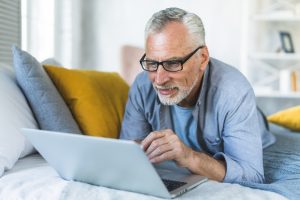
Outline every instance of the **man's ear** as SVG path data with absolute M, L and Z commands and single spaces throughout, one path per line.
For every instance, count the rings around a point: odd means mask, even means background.
M 200 55 L 201 59 L 201 63 L 200 67 L 201 71 L 205 71 L 207 64 L 208 66 L 209 60 L 209 55 L 208 48 L 205 46 L 202 50 L 201 48 L 201 53 Z

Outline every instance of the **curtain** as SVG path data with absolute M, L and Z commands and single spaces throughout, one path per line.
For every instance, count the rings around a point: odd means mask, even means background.
M 21 19 L 20 15 L 21 11 L 20 0 L 0 0 L 0 63 L 12 64 L 12 59 L 11 48 L 12 44 L 20 45 L 21 43 Z

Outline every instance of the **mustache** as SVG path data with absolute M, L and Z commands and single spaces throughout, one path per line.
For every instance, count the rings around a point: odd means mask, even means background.
M 157 85 L 153 84 L 153 85 L 156 90 L 161 89 L 170 89 L 179 88 L 177 86 L 171 85 Z

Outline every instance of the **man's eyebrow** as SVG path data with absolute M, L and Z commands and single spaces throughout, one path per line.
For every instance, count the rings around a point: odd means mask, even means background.
M 145 60 L 148 61 L 155 62 L 159 62 L 150 58 L 145 57 Z
M 176 57 L 172 57 L 165 60 L 166 61 L 178 60 L 182 59 L 182 57 L 178 57 L 174 56 Z
M 165 61 L 171 61 L 184 59 L 181 57 L 175 57 L 177 56 L 173 57 L 163 60 L 162 62 Z M 154 59 L 148 58 L 146 56 L 145 60 L 155 62 L 159 62 L 156 60 L 152 60 Z

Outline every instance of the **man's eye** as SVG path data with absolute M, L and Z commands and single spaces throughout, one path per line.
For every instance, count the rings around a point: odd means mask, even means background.
M 148 68 L 156 68 L 157 64 L 156 62 L 149 61 L 145 61 L 145 66 Z
M 181 65 L 180 61 L 166 61 L 168 62 L 164 62 L 164 67 L 169 68 L 177 68 L 181 66 Z

